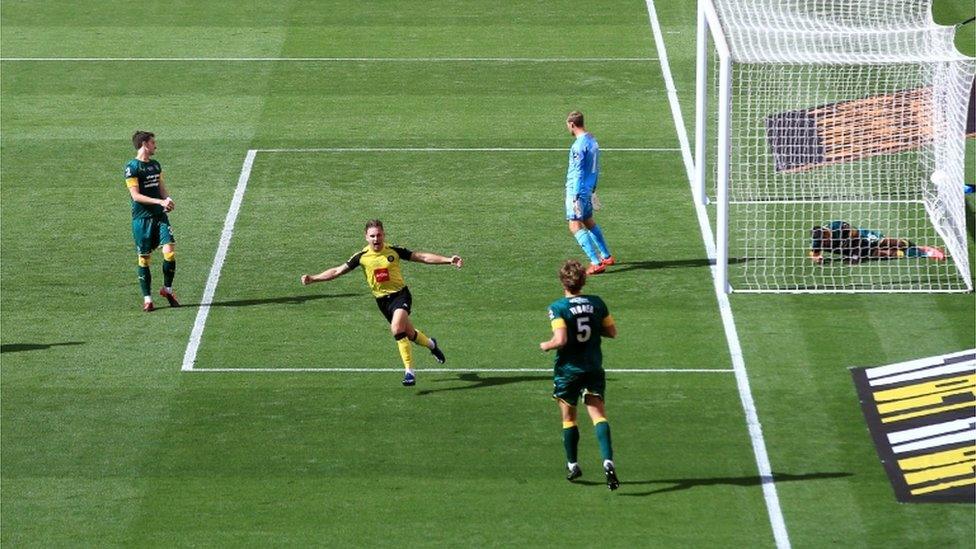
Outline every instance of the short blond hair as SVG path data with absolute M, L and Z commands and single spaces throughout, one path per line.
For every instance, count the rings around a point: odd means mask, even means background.
M 559 271 L 559 279 L 565 289 L 574 294 L 579 294 L 586 281 L 586 271 L 582 264 L 576 260 L 571 259 L 564 262 Z
M 584 116 L 581 112 L 577 111 L 571 111 L 567 117 L 567 122 L 577 127 L 581 128 L 585 127 L 584 120 Z

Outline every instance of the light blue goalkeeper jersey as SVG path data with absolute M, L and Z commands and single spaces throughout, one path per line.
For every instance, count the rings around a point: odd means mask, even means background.
M 597 185 L 599 173 L 599 146 L 595 138 L 589 133 L 584 133 L 575 140 L 569 151 L 569 165 L 567 174 L 566 189 L 567 197 L 571 198 L 579 195 L 588 196 L 594 192 Z

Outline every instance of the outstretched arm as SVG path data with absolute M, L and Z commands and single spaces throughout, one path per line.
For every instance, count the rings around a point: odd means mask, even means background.
M 450 264 L 459 269 L 463 266 L 463 261 L 461 257 L 457 255 L 453 255 L 448 257 L 428 252 L 413 252 L 409 260 L 427 264 Z
M 301 284 L 306 285 L 317 282 L 323 282 L 332 280 L 350 271 L 350 267 L 345 263 L 340 265 L 326 270 L 318 274 L 311 275 L 307 274 L 303 274 L 301 277 Z

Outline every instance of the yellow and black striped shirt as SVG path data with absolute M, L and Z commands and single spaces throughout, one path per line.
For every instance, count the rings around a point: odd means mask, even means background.
M 410 250 L 400 247 L 385 245 L 380 251 L 373 251 L 371 246 L 367 245 L 359 252 L 354 255 L 345 263 L 351 269 L 362 265 L 366 280 L 374 297 L 381 297 L 392 294 L 406 287 L 400 267 L 401 260 L 409 260 L 413 254 Z

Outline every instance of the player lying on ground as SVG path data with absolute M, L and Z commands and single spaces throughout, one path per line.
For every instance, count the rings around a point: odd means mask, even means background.
M 608 489 L 615 490 L 619 485 L 614 466 L 610 430 L 604 407 L 605 373 L 602 364 L 601 337 L 615 338 L 617 334 L 616 326 L 603 300 L 595 295 L 582 295 L 581 290 L 586 281 L 586 269 L 576 260 L 567 260 L 558 273 L 564 292 L 564 297 L 552 303 L 548 308 L 553 337 L 539 344 L 542 351 L 556 350 L 554 365 L 553 398 L 557 401 L 562 419 L 564 448 L 567 456 L 567 480 L 571 481 L 583 475 L 576 459 L 579 436 L 576 405 L 581 395 L 593 424 L 603 459 L 603 465 Z
M 842 221 L 833 221 L 824 225 L 815 227 L 811 230 L 812 242 L 809 257 L 815 264 L 822 264 L 824 260 L 823 251 L 838 254 L 851 263 L 856 263 L 863 259 L 890 259 L 920 257 L 936 260 L 945 260 L 945 253 L 937 247 L 919 246 L 908 240 L 888 237 L 879 231 L 853 227 L 849 223 Z
M 445 363 L 445 357 L 434 338 L 430 338 L 413 326 L 409 316 L 411 311 L 412 297 L 403 279 L 400 266 L 401 259 L 429 264 L 450 264 L 459 269 L 463 263 L 462 258 L 456 255 L 448 257 L 426 252 L 413 252 L 408 249 L 386 245 L 382 221 L 373 219 L 366 223 L 365 234 L 368 245 L 344 263 L 315 275 L 303 274 L 300 279 L 303 285 L 331 280 L 347 273 L 358 266 L 362 266 L 365 277 L 380 310 L 389 323 L 405 369 L 405 374 L 402 382 L 403 386 L 413 386 L 416 380 L 412 359 L 411 342 L 428 348 L 439 363 Z

